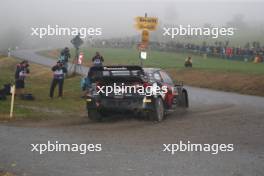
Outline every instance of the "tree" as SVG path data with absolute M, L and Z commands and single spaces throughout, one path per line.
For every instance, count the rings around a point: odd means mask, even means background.
M 15 48 L 15 47 L 20 45 L 24 38 L 24 34 L 19 30 L 17 29 L 19 28 L 10 27 L 9 29 L 2 33 L 2 35 L 0 37 L 1 44 L 0 45 L 0 50 L 6 51 L 7 50 L 9 49 L 7 48 L 11 48 L 11 49 Z
M 237 29 L 243 29 L 247 28 L 247 25 L 245 21 L 244 20 L 244 15 L 242 14 L 237 14 L 235 15 L 234 15 L 232 19 L 225 24 L 229 27 L 239 28 Z

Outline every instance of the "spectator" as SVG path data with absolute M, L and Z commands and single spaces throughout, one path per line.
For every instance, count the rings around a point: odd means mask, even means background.
M 28 61 L 25 60 L 23 61 L 19 64 L 16 67 L 15 76 L 16 92 L 17 95 L 22 95 L 24 94 L 25 84 L 25 79 L 28 75 L 30 73 Z
M 192 60 L 190 56 L 185 60 L 185 66 L 186 68 L 190 67 L 191 69 L 192 65 Z
M 64 74 L 67 73 L 67 69 L 66 69 L 61 61 L 58 61 L 56 65 L 52 67 L 53 75 L 53 79 L 51 83 L 50 92 L 50 98 L 53 98 L 54 94 L 54 90 L 58 83 L 59 91 L 58 97 L 63 97 L 63 90 L 64 78 Z

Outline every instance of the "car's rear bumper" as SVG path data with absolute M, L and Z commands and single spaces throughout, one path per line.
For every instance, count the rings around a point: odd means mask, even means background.
M 149 98 L 144 97 L 122 98 L 123 99 L 115 98 L 95 98 L 87 97 L 86 99 L 87 105 L 87 109 L 99 109 L 104 110 L 123 111 L 133 111 L 148 110 L 152 110 L 153 108 L 153 98 L 149 97 Z

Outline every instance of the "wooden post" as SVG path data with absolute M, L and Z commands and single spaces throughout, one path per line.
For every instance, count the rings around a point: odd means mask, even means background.
M 15 95 L 15 91 L 16 89 L 14 84 L 11 88 L 10 94 L 11 93 L 12 94 L 11 101 L 10 114 L 10 118 L 14 117 L 13 116 L 14 104 Z
M 139 53 L 140 62 L 140 66 L 143 67 L 143 59 L 141 57 L 141 50 Z

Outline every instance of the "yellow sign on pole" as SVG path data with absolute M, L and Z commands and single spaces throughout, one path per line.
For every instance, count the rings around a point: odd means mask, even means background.
M 148 30 L 152 31 L 156 30 L 156 28 L 158 24 L 158 18 L 154 17 L 137 17 L 135 18 L 136 24 L 136 28 L 140 30 L 144 29 L 148 29 Z
M 157 25 L 158 23 L 158 18 L 154 17 L 139 17 L 141 16 L 135 18 L 135 19 L 137 23 L 144 23 L 153 24 Z
M 146 29 L 150 31 L 155 31 L 156 29 L 156 25 L 148 24 L 137 24 L 136 27 L 138 30 L 142 30 Z
M 143 30 L 142 33 L 142 43 L 148 43 L 149 41 L 149 31 L 147 30 Z
M 138 30 L 142 31 L 141 36 L 141 43 L 138 44 L 138 49 L 140 52 L 140 56 L 141 66 L 143 66 L 143 58 L 144 60 L 147 58 L 147 54 L 146 49 L 148 49 L 149 41 L 150 34 L 149 36 L 150 31 L 152 31 L 156 30 L 158 23 L 158 18 L 154 17 L 147 17 L 147 13 L 145 13 L 145 17 L 141 17 L 141 16 L 135 18 L 136 23 L 135 26 Z

